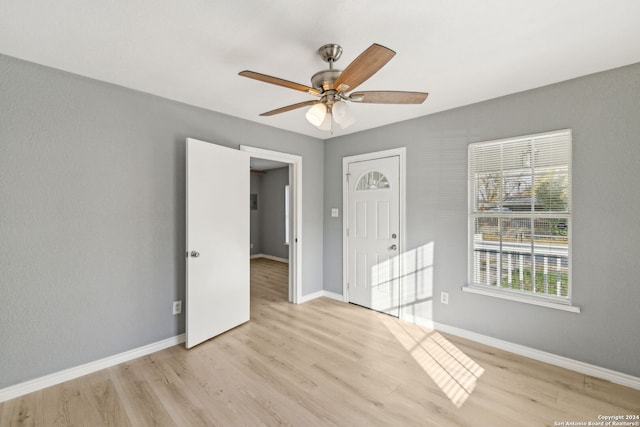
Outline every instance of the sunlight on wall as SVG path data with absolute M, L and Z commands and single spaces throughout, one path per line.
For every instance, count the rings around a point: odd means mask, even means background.
M 472 393 L 480 376 L 484 373 L 484 369 L 436 331 L 428 331 L 417 325 L 409 323 L 403 323 L 390 317 L 381 319 L 394 336 L 452 402 L 456 407 L 460 408 Z
M 401 305 L 401 318 L 419 323 L 425 321 L 429 322 L 433 320 L 433 285 L 434 253 L 434 242 L 430 242 L 411 250 L 401 254 L 402 282 Z

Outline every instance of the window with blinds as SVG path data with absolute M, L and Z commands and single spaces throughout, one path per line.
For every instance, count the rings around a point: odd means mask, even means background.
M 469 228 L 469 286 L 536 298 L 548 299 L 556 302 L 570 304 L 571 293 L 570 278 L 571 206 L 571 130 L 551 132 L 487 142 L 471 143 L 468 148 Z

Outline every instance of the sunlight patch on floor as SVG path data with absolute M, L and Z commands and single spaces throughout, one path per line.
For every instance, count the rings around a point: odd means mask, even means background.
M 415 325 L 403 324 L 396 319 L 389 318 L 382 321 L 398 341 L 411 355 L 422 368 L 451 401 L 456 407 L 460 408 L 472 393 L 480 376 L 484 373 L 484 369 L 436 331 L 426 331 Z

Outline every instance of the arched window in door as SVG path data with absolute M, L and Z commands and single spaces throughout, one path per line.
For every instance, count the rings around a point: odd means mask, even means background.
M 361 176 L 356 186 L 356 191 L 386 189 L 390 188 L 388 180 L 381 172 L 375 171 L 370 171 Z

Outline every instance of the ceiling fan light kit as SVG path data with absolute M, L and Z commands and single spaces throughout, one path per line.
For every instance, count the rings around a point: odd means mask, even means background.
M 362 53 L 342 71 L 333 68 L 334 63 L 342 56 L 342 47 L 336 44 L 326 44 L 318 49 L 319 56 L 329 64 L 329 69 L 320 71 L 314 74 L 311 79 L 311 87 L 264 74 L 246 70 L 238 73 L 242 76 L 304 92 L 319 98 L 318 100 L 301 102 L 264 113 L 260 116 L 269 116 L 282 113 L 307 106 L 311 106 L 305 114 L 306 119 L 312 124 L 322 130 L 333 130 L 333 122 L 337 123 L 344 129 L 356 121 L 346 101 L 366 103 L 393 104 L 421 104 L 428 97 L 427 92 L 382 91 L 351 92 L 358 86 L 367 80 L 387 63 L 396 54 L 392 50 L 374 43 Z
M 320 126 L 325 119 L 327 115 L 327 106 L 323 103 L 317 103 L 311 107 L 307 112 L 305 116 L 308 121 L 315 126 Z
M 347 120 L 351 115 L 350 109 L 345 101 L 340 100 L 340 101 L 335 102 L 332 108 L 332 113 L 336 123 L 342 124 L 342 123 L 347 121 Z
M 324 119 L 321 124 L 316 127 L 320 130 L 327 131 L 333 131 L 333 126 L 332 115 L 330 114 L 326 114 Z

